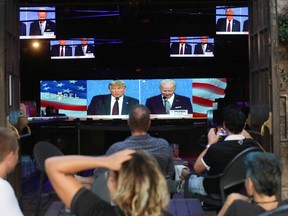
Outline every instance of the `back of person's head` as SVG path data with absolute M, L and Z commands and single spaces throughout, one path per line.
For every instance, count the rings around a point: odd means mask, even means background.
M 247 168 L 247 178 L 250 178 L 254 185 L 255 189 L 259 194 L 263 194 L 269 196 L 276 195 L 279 191 L 281 184 L 282 168 L 283 170 L 282 164 L 279 158 L 275 155 L 271 153 L 257 152 L 253 152 L 248 154 L 245 160 L 245 164 Z
M 169 200 L 169 193 L 167 188 L 167 184 L 165 179 L 157 164 L 156 160 L 145 151 L 139 150 L 133 154 L 132 159 L 123 163 L 121 168 L 119 172 L 118 181 L 117 192 L 113 195 L 112 200 L 115 203 L 123 210 L 126 216 L 133 216 L 137 215 L 141 216 L 162 215 L 163 208 L 164 210 L 168 204 Z
M 140 104 L 135 104 L 131 109 L 129 113 L 129 126 L 132 132 L 137 130 L 138 131 L 147 131 L 150 125 L 150 113 L 149 109 L 145 106 Z
M 246 116 L 238 106 L 233 104 L 234 105 L 229 105 L 223 108 L 223 123 L 225 123 L 225 127 L 232 133 L 234 134 L 238 134 L 243 130 L 245 126 Z
M 115 81 L 111 81 L 108 86 L 110 88 L 112 86 L 117 86 L 126 87 L 126 85 L 124 81 L 120 80 L 113 80 Z
M 8 128 L 6 128 L 0 127 L 0 164 L 10 152 L 16 152 L 18 149 L 18 142 L 15 133 L 12 129 Z

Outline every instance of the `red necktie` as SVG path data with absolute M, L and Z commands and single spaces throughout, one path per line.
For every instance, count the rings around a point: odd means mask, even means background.
M 64 47 L 62 46 L 60 46 L 60 56 L 64 56 Z
M 180 53 L 181 55 L 184 54 L 183 51 L 183 45 L 185 44 L 180 44 Z
M 231 20 L 228 21 L 227 32 L 231 32 L 231 28 L 230 23 L 231 25 Z
M 116 100 L 113 106 L 112 111 L 112 115 L 119 115 L 119 106 L 118 102 L 119 98 L 115 98 Z

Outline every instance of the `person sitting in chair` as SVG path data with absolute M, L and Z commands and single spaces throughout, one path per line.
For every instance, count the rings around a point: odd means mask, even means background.
M 245 164 L 247 168 L 246 175 L 247 176 L 245 184 L 248 197 L 237 193 L 233 193 L 229 195 L 221 210 L 219 211 L 218 216 L 238 216 L 242 215 L 251 216 L 262 214 L 260 213 L 271 210 L 277 208 L 279 205 L 288 204 L 288 200 L 281 202 L 277 198 L 277 194 L 281 187 L 281 177 L 283 168 L 280 159 L 275 155 L 271 153 L 257 152 L 253 152 L 248 154 L 245 160 Z
M 197 175 L 204 172 L 208 175 L 216 175 L 223 172 L 223 171 L 228 164 L 237 154 L 246 149 L 252 147 L 259 146 L 244 129 L 245 125 L 246 117 L 245 115 L 237 105 L 229 105 L 224 108 L 223 113 L 223 127 L 226 131 L 228 135 L 223 141 L 219 141 L 220 136 L 215 128 L 211 128 L 208 134 L 208 143 L 206 147 L 198 157 L 194 165 L 194 170 L 196 174 L 190 175 L 187 169 L 183 169 L 179 178 L 182 180 L 188 181 L 189 189 L 192 193 L 195 193 L 203 195 L 208 195 L 209 193 L 218 194 L 220 193 L 219 188 L 219 182 L 214 179 L 207 178 Z M 190 176 L 188 180 L 184 178 L 189 174 Z

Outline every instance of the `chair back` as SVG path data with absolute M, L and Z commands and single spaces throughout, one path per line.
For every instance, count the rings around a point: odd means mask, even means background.
M 107 186 L 107 182 L 105 178 L 105 174 L 104 173 L 100 175 L 95 179 L 95 180 L 90 189 L 93 193 L 97 194 L 100 198 L 110 203 L 111 202 L 109 190 Z
M 36 143 L 33 149 L 33 153 L 37 168 L 38 169 L 43 172 L 45 172 L 45 160 L 50 157 L 55 156 L 62 156 L 63 154 L 59 148 L 49 142 L 45 141 L 40 141 Z
M 288 205 L 284 205 L 280 206 L 272 210 L 268 211 L 265 212 L 260 214 L 259 216 L 287 216 L 288 214 Z
M 226 191 L 234 187 L 242 184 L 244 187 L 244 183 L 246 178 L 246 168 L 244 164 L 244 161 L 246 157 L 250 152 L 261 151 L 263 151 L 258 147 L 251 147 L 242 151 L 235 156 L 232 161 L 229 162 L 229 163 L 224 170 L 222 175 L 219 180 L 220 184 L 220 190 L 222 202 L 226 201 L 226 196 L 225 191 Z

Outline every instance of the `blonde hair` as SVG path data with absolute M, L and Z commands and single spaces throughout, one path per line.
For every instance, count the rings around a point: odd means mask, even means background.
M 112 197 L 112 201 L 124 212 L 125 216 L 157 216 L 162 215 L 163 211 L 167 206 L 169 201 L 169 194 L 166 181 L 161 171 L 160 170 L 156 160 L 153 158 L 146 152 L 142 150 L 140 150 L 133 154 L 132 159 L 124 163 L 119 173 L 117 189 L 116 193 Z
M 0 127 L 0 161 L 1 163 L 10 152 L 17 152 L 19 148 L 18 141 L 13 130 L 9 128 L 6 128 Z

